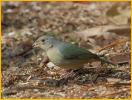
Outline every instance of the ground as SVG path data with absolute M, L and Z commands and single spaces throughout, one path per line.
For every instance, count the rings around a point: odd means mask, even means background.
M 2 97 L 5 98 L 130 98 L 130 33 L 130 2 L 68 2 L 3 2 L 2 5 Z M 100 64 L 100 61 L 89 63 L 82 67 L 79 72 L 73 72 L 71 77 L 64 79 L 65 75 L 71 72 L 49 63 L 45 67 L 42 63 L 46 56 L 46 53 L 42 50 L 38 48 L 33 48 L 32 45 L 37 38 L 43 35 L 49 34 L 68 42 L 77 45 L 97 54 L 103 55 L 108 59 L 115 63 L 117 65 L 104 64 Z

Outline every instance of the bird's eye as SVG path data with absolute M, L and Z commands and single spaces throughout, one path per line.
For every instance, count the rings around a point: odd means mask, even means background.
M 42 42 L 45 42 L 45 39 L 42 39 Z

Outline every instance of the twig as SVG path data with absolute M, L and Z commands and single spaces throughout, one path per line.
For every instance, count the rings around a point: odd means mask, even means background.
M 128 40 L 117 40 L 115 41 L 110 44 L 105 46 L 98 50 L 100 52 L 105 49 L 110 48 L 117 45 L 117 44 L 121 44 L 126 42 Z
M 112 94 L 112 96 L 116 94 L 118 94 L 124 92 L 124 93 L 131 90 L 130 89 L 129 87 L 128 89 L 122 90 L 108 94 L 102 96 L 100 97 L 104 97 L 111 96 Z

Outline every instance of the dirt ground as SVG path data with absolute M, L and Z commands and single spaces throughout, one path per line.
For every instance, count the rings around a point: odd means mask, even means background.
M 130 73 L 130 20 L 130 2 L 65 2 L 2 2 L 2 97 L 5 98 L 130 98 L 130 85 L 131 87 L 130 78 L 131 80 Z M 46 53 L 42 50 L 38 48 L 33 48 L 32 45 L 36 39 L 43 35 L 52 35 L 63 40 L 74 44 L 84 48 L 90 51 L 98 54 L 103 55 L 108 59 L 115 63 L 116 65 L 105 64 L 101 64 L 99 60 L 82 66 L 81 72 L 73 72 L 71 77 L 64 78 L 69 72 L 66 70 L 54 65 L 50 62 L 45 66 L 41 66 L 43 60 L 46 56 Z

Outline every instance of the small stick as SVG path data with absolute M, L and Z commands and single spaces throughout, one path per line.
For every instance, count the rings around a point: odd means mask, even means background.
M 128 40 L 117 40 L 115 41 L 110 44 L 105 46 L 98 50 L 100 52 L 105 49 L 110 48 L 118 44 L 121 44 L 126 42 Z

